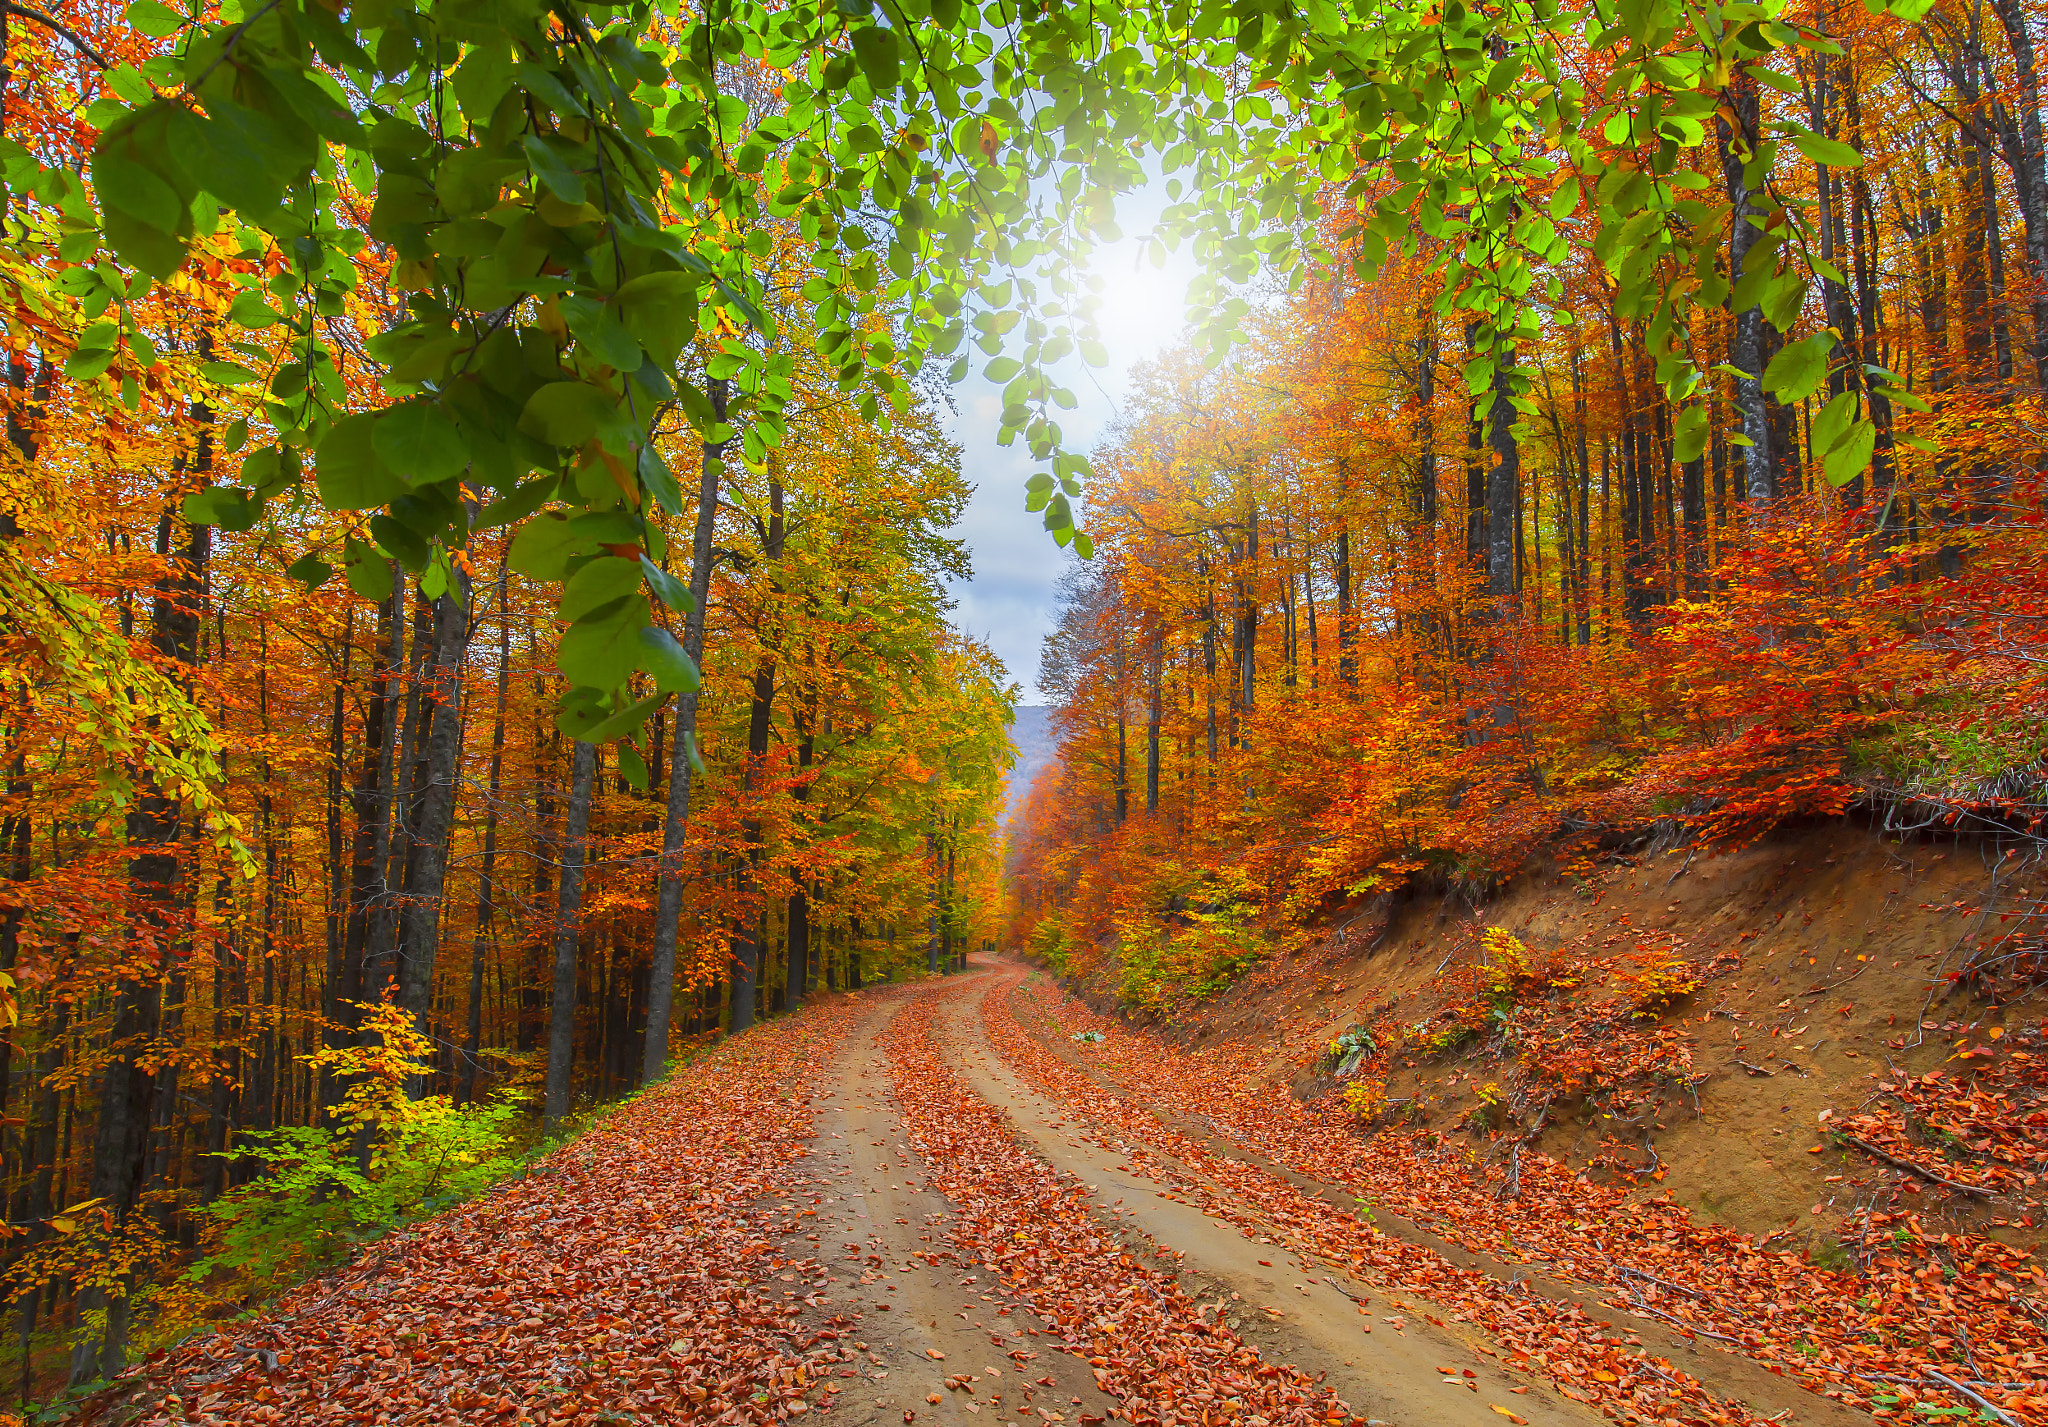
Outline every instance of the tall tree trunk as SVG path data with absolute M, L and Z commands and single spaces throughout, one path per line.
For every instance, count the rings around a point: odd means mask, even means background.
M 746 765 L 744 772 L 742 833 L 743 847 L 736 875 L 739 911 L 736 916 L 730 961 L 733 973 L 728 1012 L 728 1029 L 733 1035 L 751 1027 L 756 1020 L 762 967 L 761 917 L 748 907 L 763 853 L 761 818 L 753 806 L 763 780 L 772 727 L 773 700 L 778 672 L 776 654 L 765 645 L 767 630 L 763 630 L 764 645 L 753 674 Z M 769 520 L 761 532 L 765 560 L 773 570 L 780 568 L 785 536 L 782 490 L 777 462 L 771 458 L 768 478 Z M 779 594 L 780 573 L 772 577 Z
M 1333 546 L 1333 557 L 1338 625 L 1337 632 L 1339 680 L 1347 685 L 1356 684 L 1356 661 L 1354 650 L 1353 600 L 1350 538 L 1348 528 L 1340 525 Z
M 752 681 L 747 758 L 742 795 L 749 805 L 742 819 L 742 847 L 735 876 L 738 910 L 735 914 L 729 961 L 731 973 L 727 1023 L 732 1035 L 750 1028 L 756 1021 L 761 965 L 761 941 L 758 930 L 759 915 L 747 906 L 761 852 L 761 820 L 750 804 L 758 794 L 769 742 L 777 669 L 775 657 L 764 650 L 757 662 Z
M 339 956 L 329 964 L 323 1013 L 329 1049 L 354 1044 L 360 1017 L 382 871 L 386 864 L 390 830 L 394 719 L 394 683 L 403 664 L 402 587 L 394 581 L 393 593 L 378 605 L 378 629 L 384 657 L 373 663 L 360 774 L 351 799 L 354 822 L 349 896 Z M 331 1076 L 323 1078 L 322 1105 L 338 1104 L 343 1089 Z
M 693 689 L 678 696 L 664 825 L 652 946 L 642 1081 L 651 1084 L 666 1072 L 673 1005 L 678 927 L 682 907 L 684 854 L 689 824 L 699 691 Z M 697 509 L 693 532 L 690 580 L 691 606 L 685 616 L 683 646 L 690 658 L 701 666 L 701 661 L 724 444 L 703 447 Z M 711 379 L 708 386 L 714 417 L 723 421 L 729 389 L 725 379 Z
M 2030 20 L 2037 13 L 2018 0 L 1991 0 L 1991 5 L 2006 34 L 2014 58 L 2015 76 L 2012 103 L 2017 111 L 2016 121 L 2001 125 L 2001 152 L 2014 176 L 2031 279 L 2028 284 L 2032 311 L 2031 353 L 2036 385 L 2048 392 L 2048 167 L 2044 167 L 2044 146 L 2039 73 Z
M 1519 451 L 1514 430 L 1517 412 L 1512 399 L 1515 352 L 1510 346 L 1500 350 L 1493 379 L 1487 438 L 1493 462 L 1486 478 L 1486 568 L 1488 593 L 1495 606 L 1495 619 L 1504 618 L 1513 611 L 1516 589 L 1515 543 L 1517 531 L 1516 504 L 1520 483 Z
M 510 625 L 508 605 L 509 569 L 501 571 L 498 594 L 499 635 L 496 704 L 493 722 L 475 928 L 473 939 L 460 1103 L 474 1102 L 481 1047 L 486 953 L 497 944 L 496 909 L 496 857 L 510 678 Z
M 191 907 L 190 879 L 182 874 L 179 838 L 181 811 L 177 798 L 146 782 L 128 816 L 129 879 L 138 910 L 133 963 L 154 969 L 151 975 L 124 974 L 117 980 L 93 1146 L 89 1197 L 102 1200 L 118 1233 L 136 1209 L 146 1178 L 158 1080 L 148 1055 L 159 1030 L 163 986 L 173 978 Z M 169 572 L 158 580 L 152 608 L 152 646 L 157 656 L 190 672 L 198 662 L 211 547 L 211 527 L 184 523 L 184 540 Z M 72 1386 L 115 1375 L 126 1366 L 130 1284 L 111 1292 L 95 1284 L 78 1294 L 80 1315 L 103 1311 L 105 1326 L 97 1341 L 88 1335 L 73 1345 L 69 1378 Z M 211 469 L 211 431 L 202 425 L 193 470 L 201 475 Z M 159 524 L 158 553 L 171 555 L 172 517 L 166 512 Z M 195 414 L 206 421 L 206 408 L 195 404 Z
M 434 704 L 424 696 L 428 665 L 436 647 L 434 602 L 400 576 L 396 585 L 401 613 L 410 589 L 412 606 L 410 644 L 402 670 L 401 694 L 403 713 L 393 754 L 388 838 L 382 863 L 382 877 L 370 922 L 371 940 L 365 959 L 363 1000 L 380 1000 L 398 979 L 397 957 L 404 910 L 401 900 L 412 873 L 416 843 L 415 833 L 426 783 L 425 745 L 431 731 L 423 725 L 433 717 Z
M 1729 363 L 1739 372 L 1733 379 L 1734 405 L 1747 445 L 1743 448 L 1744 498 L 1759 508 L 1772 502 L 1777 494 L 1769 425 L 1761 379 L 1766 361 L 1765 320 L 1760 304 L 1737 311 L 1731 294 L 1730 309 L 1734 330 Z M 1726 90 L 1740 129 L 1732 130 L 1725 118 L 1717 120 L 1724 177 L 1731 210 L 1730 283 L 1739 284 L 1759 232 L 1751 221 L 1753 192 L 1745 182 L 1744 166 L 1758 135 L 1758 97 L 1755 80 L 1744 76 L 1733 81 Z
M 422 785 L 414 829 L 410 874 L 401 906 L 398 977 L 400 1002 L 424 1028 L 428 1023 L 440 936 L 441 911 L 456 800 L 463 735 L 461 707 L 464 668 L 472 623 L 469 612 L 471 589 L 468 574 L 458 567 L 451 576 L 451 588 L 434 601 L 434 649 L 422 700 L 428 706 Z
M 552 1133 L 568 1113 L 571 1097 L 582 902 L 587 837 L 597 759 L 596 746 L 579 740 L 573 744 L 571 780 L 561 850 L 559 892 L 553 942 L 553 986 L 550 1006 L 548 1055 L 545 1079 L 544 1132 Z
M 1128 703 L 1125 687 L 1127 673 L 1126 640 L 1120 623 L 1115 636 L 1114 672 L 1116 688 L 1116 725 L 1115 822 L 1120 828 L 1127 820 L 1129 801 L 1127 715 Z
M 1148 815 L 1157 813 L 1159 800 L 1161 748 L 1163 636 L 1158 616 L 1150 615 L 1150 647 L 1148 659 L 1148 703 L 1146 761 L 1146 810 Z
M 792 892 L 788 902 L 786 996 L 791 1005 L 800 1003 L 811 990 L 813 954 L 809 878 L 800 871 L 792 878 Z M 815 742 L 812 730 L 812 713 L 807 709 L 804 714 L 796 745 L 798 781 L 791 791 L 799 810 L 799 822 L 810 793 L 809 775 L 815 756 Z M 806 692 L 815 700 L 815 685 Z
M 1848 185 L 1849 235 L 1854 271 L 1859 361 L 1883 368 L 1886 364 L 1880 333 L 1882 311 L 1877 272 L 1878 231 L 1873 200 L 1864 169 L 1852 170 Z M 1865 382 L 1866 410 L 1876 429 L 1871 475 L 1871 491 L 1885 495 L 1879 518 L 1885 527 L 1880 537 L 1887 540 L 1895 517 L 1891 497 L 1896 465 L 1891 405 L 1879 386 Z M 1856 72 L 1852 66 L 1846 72 L 1844 87 L 1844 116 L 1853 141 L 1860 150 L 1865 142 Z
M 1216 701 L 1217 654 L 1215 592 L 1207 555 L 1204 551 L 1197 558 L 1197 569 L 1203 585 L 1204 598 L 1203 649 L 1205 679 L 1204 684 L 1206 703 L 1206 753 L 1210 784 L 1213 789 L 1218 752 L 1218 727 Z M 1340 536 L 1340 553 L 1344 544 Z

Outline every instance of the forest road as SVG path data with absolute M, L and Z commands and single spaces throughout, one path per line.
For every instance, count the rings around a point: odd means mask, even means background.
M 1428 1424 L 1587 1424 L 1608 1420 L 1594 1406 L 1562 1393 L 1549 1378 L 1509 1366 L 1511 1354 L 1455 1308 L 1398 1287 L 1364 1281 L 1338 1261 L 1296 1253 L 1265 1212 L 1196 1155 L 1178 1160 L 1157 1141 L 1140 1154 L 1118 1126 L 1100 1117 L 1105 1095 L 1130 1097 L 1074 1046 L 1012 1016 L 1009 994 L 1027 975 L 1027 967 L 998 961 L 981 963 L 933 993 L 940 1005 L 930 1023 L 940 1059 L 980 1101 L 999 1115 L 1018 1146 L 1085 1191 L 1088 1209 L 1149 1270 L 1166 1274 L 1269 1365 L 1288 1365 L 1338 1395 L 1357 1421 L 1412 1427 Z M 1840 1426 L 1869 1418 L 1774 1377 L 1747 1359 L 1662 1341 L 1653 1322 L 1632 1325 L 1659 1351 L 1671 1353 L 1741 1420 Z M 1012 1059 L 1027 1037 L 1087 1082 L 1030 1073 Z M 1272 1173 L 1260 1158 L 1217 1137 L 1203 1147 L 1236 1168 Z M 1566 1293 L 1560 1307 L 1587 1306 L 1602 1317 L 1602 1304 Z M 1007 1056 L 989 1032 L 1000 1024 L 1012 1049 Z M 1547 1285 L 1525 1280 L 1521 1291 L 1535 1299 Z M 1184 1420 L 1245 1420 L 1197 1414 Z
M 1473 1316 L 1384 1280 L 1355 1246 L 1378 1233 L 1369 1216 L 1316 1219 L 1322 1237 L 1296 1235 L 1309 1203 L 1241 1148 L 1186 1136 L 1063 1030 L 1023 968 L 999 962 L 940 979 L 833 997 L 726 1042 L 475 1202 L 416 1224 L 251 1316 L 155 1357 L 85 1405 L 77 1427 L 273 1424 L 776 1424 L 799 1418 L 858 1424 L 1096 1427 L 1110 1420 L 1209 1427 L 1398 1427 L 1590 1424 L 1606 1419 L 1542 1366 L 1551 1340 L 1491 1341 Z M 1835 1427 L 1854 1414 L 1782 1381 L 1751 1388 L 1748 1361 L 1704 1353 L 1683 1362 L 1716 1400 L 1696 1421 Z M 1514 1300 L 1566 1333 L 1607 1332 L 1611 1325 L 1522 1281 Z M 1642 1370 L 1666 1378 L 1682 1357 L 1629 1339 Z
M 886 1062 L 877 1038 L 905 1002 L 895 996 L 881 1003 L 844 1044 L 830 1096 L 820 1102 L 809 1172 L 842 1188 L 818 1206 L 820 1257 L 841 1279 L 831 1294 L 846 1310 L 859 1314 L 858 1382 L 847 1382 L 833 1400 L 834 1420 L 853 1422 L 993 1422 L 1007 1405 L 1025 1422 L 1077 1421 L 1082 1413 L 1101 1420 L 1113 1407 L 1079 1359 L 1051 1347 L 1058 1338 L 1048 1324 L 986 1292 L 984 1271 L 963 1262 L 946 1241 L 948 1202 L 923 1182 L 925 1166 L 911 1144 L 892 1099 Z M 1006 1355 L 1012 1351 L 1032 1353 L 1022 1365 Z

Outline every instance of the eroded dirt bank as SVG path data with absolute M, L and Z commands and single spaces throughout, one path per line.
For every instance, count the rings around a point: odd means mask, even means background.
M 1384 1093 L 1373 1127 L 1389 1134 L 1427 1130 L 1449 1151 L 1504 1169 L 1517 1151 L 1540 1152 L 1601 1182 L 1673 1197 L 1698 1215 L 1829 1263 L 1847 1263 L 1871 1213 L 1915 1215 L 1926 1232 L 1968 1231 L 2033 1251 L 2048 1228 L 2048 1099 L 2044 1099 L 2043 1000 L 2027 981 L 2048 968 L 2048 872 L 1991 843 L 1905 844 L 1838 822 L 1718 857 L 1682 848 L 1587 869 L 1540 868 L 1482 904 L 1451 893 L 1352 909 L 1302 954 L 1266 963 L 1220 996 L 1150 1028 L 1169 1041 L 1238 1057 L 1256 1078 L 1312 1100 L 1340 1087 L 1331 1042 L 1356 1030 L 1376 1047 L 1346 1069 Z M 1509 932 L 1527 954 L 1529 975 L 1503 991 L 1487 928 Z M 1113 1001 L 1083 986 L 1089 1004 L 1108 1011 Z

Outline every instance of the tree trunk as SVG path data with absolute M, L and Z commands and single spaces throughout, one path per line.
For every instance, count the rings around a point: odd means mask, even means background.
M 2040 76 L 2029 22 L 2032 12 L 2018 0 L 1990 0 L 2006 34 L 2016 63 L 2013 102 L 2017 109 L 2016 121 L 2001 125 L 2001 152 L 2015 176 L 2015 190 L 2021 212 L 2031 279 L 2029 283 L 2033 322 L 2031 349 L 2036 384 L 2048 392 L 2048 169 L 2044 169 L 2043 126 L 2040 111 Z
M 682 907 L 684 851 L 689 824 L 699 691 L 693 689 L 678 696 L 661 854 L 651 960 L 642 1081 L 650 1084 L 666 1073 L 673 1004 L 678 927 Z M 701 660 L 724 444 L 704 446 L 692 547 L 690 582 L 691 606 L 686 614 L 682 644 L 689 657 L 701 666 Z M 712 379 L 708 386 L 714 417 L 723 421 L 729 388 L 725 379 Z
M 549 1022 L 549 1049 L 545 1076 L 544 1133 L 552 1133 L 568 1113 L 571 1094 L 583 885 L 587 836 L 597 758 L 596 747 L 579 740 L 573 744 L 571 781 L 561 853 L 559 892 L 553 942 L 553 985 Z
M 1129 802 L 1127 701 L 1125 687 L 1127 674 L 1126 639 L 1120 623 L 1115 638 L 1114 666 L 1116 697 L 1116 767 L 1114 792 L 1116 825 L 1121 827 L 1127 819 Z
M 1739 371 L 1733 381 L 1735 409 L 1747 444 L 1743 449 L 1744 498 L 1761 509 L 1777 497 L 1770 434 L 1761 379 L 1766 359 L 1763 313 L 1758 304 L 1736 312 L 1732 292 L 1729 305 L 1734 327 L 1729 363 Z M 1724 118 L 1717 120 L 1724 177 L 1731 207 L 1730 284 L 1739 283 L 1759 231 L 1750 222 L 1752 191 L 1744 180 L 1745 159 L 1757 137 L 1758 98 L 1755 80 L 1741 76 L 1726 88 L 1741 131 L 1733 132 Z
M 155 970 L 149 979 L 123 974 L 115 984 L 107 1063 L 103 1072 L 90 1176 L 90 1197 L 103 1200 L 118 1232 L 136 1208 L 148 1173 L 150 1133 L 154 1118 L 157 1077 L 146 1056 L 159 1030 L 162 985 L 171 979 L 191 900 L 189 878 L 182 876 L 179 834 L 181 815 L 179 800 L 145 781 L 128 816 L 129 877 L 139 912 L 133 963 Z M 197 665 L 211 545 L 211 527 L 188 524 L 171 573 L 158 580 L 152 610 L 152 646 L 158 657 L 189 670 Z M 115 1375 L 125 1367 L 129 1321 L 129 1285 L 114 1292 L 91 1286 L 78 1294 L 79 1313 L 105 1312 L 105 1327 L 97 1342 L 86 1336 L 73 1345 L 68 1381 L 74 1386 Z M 211 432 L 202 427 L 194 470 L 203 473 L 211 468 Z M 159 525 L 158 553 L 171 554 L 172 517 L 166 512 Z
M 510 623 L 508 615 L 508 572 L 501 571 L 498 595 L 499 638 L 497 691 L 488 775 L 488 788 L 472 955 L 460 1103 L 474 1102 L 481 1045 L 486 954 L 497 943 L 495 882 L 497 844 L 510 677 Z
M 1163 638 L 1158 619 L 1155 614 L 1151 619 L 1151 636 L 1148 663 L 1148 705 L 1146 759 L 1146 810 L 1149 815 L 1158 812 L 1160 779 L 1162 702 L 1161 693 L 1163 654 Z
M 430 731 L 422 725 L 433 716 L 433 703 L 424 697 L 428 663 L 436 648 L 434 604 L 400 575 L 395 586 L 402 615 L 407 589 L 412 591 L 411 644 L 401 669 L 403 712 L 393 753 L 388 839 L 382 864 L 382 878 L 370 923 L 371 941 L 365 957 L 363 1001 L 379 1001 L 398 979 L 397 957 L 404 910 L 401 897 L 412 876 L 416 842 L 415 833 L 426 781 L 425 746 Z
M 763 778 L 772 728 L 772 708 L 778 669 L 775 653 L 764 645 L 754 670 L 743 794 L 742 851 L 737 875 L 740 911 L 736 918 L 731 958 L 733 972 L 728 1013 L 728 1032 L 735 1034 L 751 1027 L 757 1018 L 761 962 L 760 917 L 747 908 L 763 851 L 761 818 L 752 806 Z M 782 561 L 784 541 L 783 495 L 777 463 L 769 462 L 769 520 L 762 533 L 764 559 L 773 569 Z M 774 579 L 779 594 L 779 574 Z
M 378 608 L 380 641 L 386 650 L 382 663 L 375 664 L 366 716 L 361 771 L 351 799 L 354 824 L 349 895 L 339 953 L 329 964 L 324 1011 L 328 1047 L 353 1045 L 365 990 L 366 968 L 378 898 L 378 882 L 386 861 L 390 829 L 393 728 L 393 685 L 403 661 L 403 623 L 400 613 L 401 587 L 394 582 L 393 592 Z M 322 1105 L 338 1104 L 343 1090 L 331 1077 L 324 1077 Z
M 786 996 L 791 1005 L 799 1003 L 810 993 L 812 979 L 812 933 L 808 878 L 799 872 L 793 879 L 788 906 Z M 808 712 L 796 745 L 799 780 L 792 789 L 792 798 L 801 808 L 809 802 L 810 785 L 808 777 L 815 755 L 815 744 Z
M 1513 428 L 1518 415 L 1512 399 L 1515 352 L 1511 347 L 1500 350 L 1493 378 L 1487 437 L 1493 461 L 1486 477 L 1486 570 L 1489 595 L 1495 605 L 1495 618 L 1503 619 L 1513 612 L 1516 589 L 1515 542 L 1519 523 L 1516 517 L 1516 500 L 1519 493 L 1519 452 Z
M 452 576 L 452 588 L 434 601 L 434 649 L 422 700 L 428 706 L 423 785 L 414 829 L 410 875 L 401 907 L 398 974 L 400 1002 L 425 1029 L 428 1020 L 440 935 L 440 923 L 463 740 L 462 676 L 472 624 L 468 608 L 471 592 L 469 576 L 458 568 Z

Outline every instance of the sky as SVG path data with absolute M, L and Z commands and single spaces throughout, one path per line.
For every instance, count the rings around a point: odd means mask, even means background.
M 963 449 L 963 470 L 975 491 L 953 533 L 970 545 L 973 580 L 953 583 L 954 624 L 991 647 L 1023 690 L 1024 705 L 1044 702 L 1035 685 L 1041 637 L 1052 629 L 1055 581 L 1072 557 L 1042 528 L 1042 516 L 1025 511 L 1025 482 L 1036 469 L 1021 438 L 1007 448 L 996 445 L 1001 389 L 981 377 L 978 351 L 975 370 L 953 391 L 959 410 L 951 432 Z M 1130 238 L 1098 251 L 1092 270 L 1106 279 L 1098 317 L 1110 364 L 1090 369 L 1073 356 L 1053 369 L 1053 378 L 1077 395 L 1079 407 L 1059 415 L 1069 449 L 1091 453 L 1125 398 L 1132 367 L 1175 343 L 1183 324 L 1183 298 L 1195 266 L 1185 252 L 1169 256 L 1163 269 L 1139 260 L 1139 241 Z M 1124 230 L 1143 233 L 1142 196 Z

